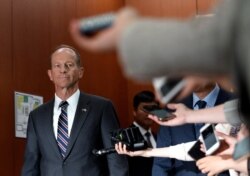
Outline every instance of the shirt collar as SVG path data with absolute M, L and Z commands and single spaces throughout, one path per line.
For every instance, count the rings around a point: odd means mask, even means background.
M 76 107 L 79 99 L 80 94 L 80 90 L 78 88 L 77 91 L 69 97 L 66 101 L 68 102 L 69 106 L 74 107 Z M 57 107 L 59 110 L 59 105 L 63 100 L 60 98 L 55 94 L 55 102 L 54 107 Z
M 206 108 L 207 107 L 213 107 L 215 105 L 220 89 L 218 85 L 216 84 L 213 90 L 203 99 L 201 99 L 207 102 Z M 193 94 L 193 107 L 196 108 L 198 108 L 195 106 L 197 102 L 198 101 L 200 100 L 198 96 L 194 93 Z
M 142 135 L 146 135 L 144 134 L 148 131 L 147 130 L 146 130 L 142 127 L 136 122 L 134 120 L 133 124 L 138 127 Z M 150 129 L 149 127 L 148 132 L 152 133 L 151 132 L 151 127 Z

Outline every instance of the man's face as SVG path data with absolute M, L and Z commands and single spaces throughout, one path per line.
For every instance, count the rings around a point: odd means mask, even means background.
M 140 103 L 137 109 L 133 111 L 135 121 L 140 125 L 145 128 L 149 128 L 153 123 L 153 121 L 151 119 L 147 118 L 148 114 L 148 112 L 147 114 L 144 110 L 143 112 L 143 108 L 146 104 L 146 106 L 155 105 L 155 102 L 145 103 L 147 102 L 144 102 Z
M 78 81 L 83 75 L 83 68 L 77 65 L 75 53 L 71 49 L 67 48 L 61 48 L 52 54 L 51 63 L 51 69 L 47 71 L 50 78 L 50 80 L 54 82 L 56 89 L 73 88 L 77 86 L 78 86 Z

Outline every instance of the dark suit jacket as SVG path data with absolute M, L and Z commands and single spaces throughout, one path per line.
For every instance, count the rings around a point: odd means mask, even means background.
M 195 162 L 186 161 L 182 161 L 174 159 L 166 158 L 155 158 L 154 161 L 153 170 L 152 175 L 155 176 L 189 176 L 206 175 L 201 173 L 199 169 L 196 166 Z M 181 126 L 171 127 L 161 126 L 157 135 L 157 147 L 165 147 L 180 144 L 180 143 L 184 143 L 197 140 L 196 139 L 195 128 L 194 124 L 186 124 Z M 220 89 L 215 105 L 218 105 L 223 103 L 234 98 L 236 97 L 231 93 L 227 92 L 224 90 Z M 192 108 L 193 108 L 193 100 L 192 96 L 188 96 L 182 103 L 184 103 L 187 107 Z M 220 176 L 224 175 L 228 175 L 228 173 L 224 174 L 220 174 Z
M 152 157 L 148 158 L 144 157 L 128 157 L 129 167 L 129 176 L 151 176 L 153 162 L 153 158 Z M 153 135 L 156 141 L 156 136 L 153 132 Z M 129 127 L 135 127 L 135 125 L 133 124 Z M 142 135 L 144 135 L 143 133 Z
M 99 157 L 92 154 L 92 149 L 99 149 L 111 147 L 110 132 L 120 127 L 118 121 L 113 105 L 109 100 L 96 96 L 81 93 L 80 96 L 73 124 L 69 143 L 65 159 L 63 159 L 59 151 L 53 129 L 53 115 L 54 99 L 47 103 L 39 107 L 30 113 L 28 125 L 26 150 L 25 153 L 25 159 L 22 171 L 22 176 L 81 176 L 85 175 L 98 176 L 122 176 L 128 175 L 128 164 L 125 157 L 117 154 L 112 154 L 105 156 Z

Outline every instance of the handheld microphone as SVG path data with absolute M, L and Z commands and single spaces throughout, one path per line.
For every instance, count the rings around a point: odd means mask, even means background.
M 84 17 L 81 21 L 80 19 L 80 30 L 81 34 L 86 35 L 92 35 L 97 32 L 103 29 L 107 28 L 112 25 L 112 24 L 115 19 L 115 15 L 112 13 L 108 13 L 106 14 L 85 18 Z
M 93 148 L 92 153 L 97 156 L 101 156 L 106 154 L 115 153 L 116 151 L 114 147 L 109 147 L 111 148 L 101 149 L 100 150 L 94 149 Z

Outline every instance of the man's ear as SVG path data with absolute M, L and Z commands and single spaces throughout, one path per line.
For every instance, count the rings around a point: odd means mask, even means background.
M 47 73 L 48 75 L 50 80 L 53 81 L 53 79 L 52 74 L 50 68 L 48 71 L 47 69 Z
M 136 114 L 136 111 L 134 109 L 133 111 L 133 115 L 135 118 Z
M 85 72 L 84 67 L 80 67 L 79 76 L 79 78 L 82 78 L 84 74 L 84 70 Z

